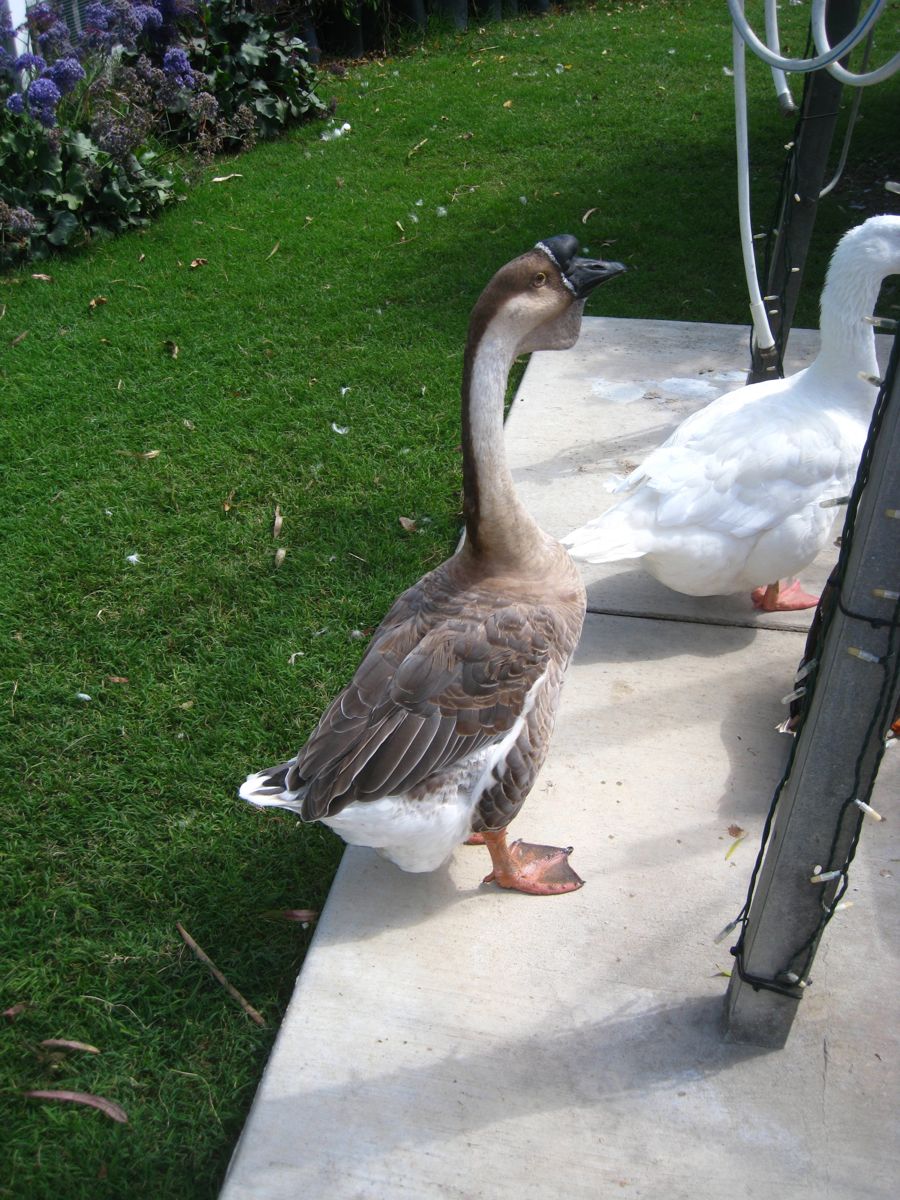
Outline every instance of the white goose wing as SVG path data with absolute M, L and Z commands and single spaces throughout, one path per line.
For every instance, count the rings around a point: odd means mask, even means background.
M 627 479 L 621 489 L 635 495 L 639 488 L 653 492 L 653 520 L 662 529 L 696 526 L 746 539 L 760 533 L 839 487 L 846 465 L 839 430 L 832 420 L 809 402 L 788 402 L 781 387 L 760 398 L 733 393 L 687 419 L 664 445 L 655 450 Z

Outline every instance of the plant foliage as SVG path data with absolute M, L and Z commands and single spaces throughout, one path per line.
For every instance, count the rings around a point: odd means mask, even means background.
M 16 57 L 0 49 L 0 266 L 145 223 L 178 193 L 176 167 L 183 176 L 221 150 L 241 150 L 321 110 L 304 42 L 281 28 L 282 17 L 228 0 L 209 0 L 197 7 L 189 0 L 155 0 L 152 5 L 123 0 L 95 0 L 83 9 L 80 32 L 71 31 L 55 2 L 39 3 L 28 10 L 27 29 L 32 52 Z M 0 43 L 12 33 L 0 27 Z
M 279 28 L 276 17 L 216 1 L 199 7 L 196 22 L 202 32 L 186 38 L 192 65 L 206 76 L 223 115 L 231 122 L 239 120 L 243 108 L 251 109 L 259 135 L 265 137 L 277 134 L 309 113 L 322 111 L 323 105 L 312 89 L 306 44 L 298 37 Z

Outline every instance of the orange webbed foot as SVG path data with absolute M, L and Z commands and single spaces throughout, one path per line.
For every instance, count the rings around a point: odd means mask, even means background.
M 497 833 L 486 832 L 483 836 L 492 858 L 493 870 L 482 882 L 493 882 L 501 887 L 534 895 L 555 895 L 574 891 L 582 887 L 584 882 L 569 865 L 568 859 L 572 849 L 526 843 L 518 840 L 507 846 L 505 830 Z
M 765 612 L 788 611 L 799 611 L 816 607 L 819 601 L 818 597 L 804 591 L 797 580 L 784 587 L 778 582 L 756 589 L 750 594 L 754 608 Z

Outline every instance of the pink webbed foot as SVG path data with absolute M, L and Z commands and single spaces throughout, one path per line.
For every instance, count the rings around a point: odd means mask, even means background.
M 816 607 L 819 601 L 818 597 L 804 591 L 797 580 L 784 587 L 778 582 L 754 590 L 750 595 L 755 609 L 766 612 L 787 611 L 798 611 Z
M 484 834 L 479 832 L 474 832 L 465 840 L 464 845 L 471 846 L 486 845 L 485 841 Z
M 584 882 L 569 865 L 568 859 L 571 849 L 525 843 L 519 840 L 507 845 L 505 829 L 498 832 L 485 832 L 482 836 L 491 855 L 493 870 L 482 882 L 493 882 L 501 887 L 536 895 L 554 895 L 574 891 L 582 887 Z

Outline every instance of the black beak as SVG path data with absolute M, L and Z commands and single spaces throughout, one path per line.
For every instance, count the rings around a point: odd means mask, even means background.
M 601 283 L 627 270 L 622 263 L 578 257 L 579 240 L 571 235 L 558 235 L 544 240 L 538 244 L 558 266 L 578 300 L 583 300 Z
M 593 259 L 579 258 L 574 259 L 571 265 L 564 273 L 566 278 L 573 288 L 578 299 L 584 299 L 600 284 L 626 271 L 626 267 L 622 263 Z

